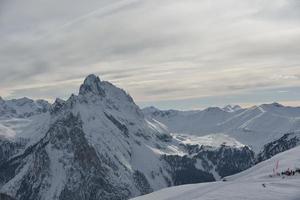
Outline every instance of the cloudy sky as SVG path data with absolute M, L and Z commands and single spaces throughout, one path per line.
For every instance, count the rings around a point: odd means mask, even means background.
M 86 75 L 94 73 L 128 91 L 140 106 L 154 105 L 163 108 L 191 109 L 232 104 L 249 105 L 277 101 L 285 104 L 300 106 L 300 0 L 124 0 L 0 0 L 0 96 L 7 98 L 28 97 L 52 100 L 56 97 L 66 98 L 72 93 L 76 93 L 80 84 Z

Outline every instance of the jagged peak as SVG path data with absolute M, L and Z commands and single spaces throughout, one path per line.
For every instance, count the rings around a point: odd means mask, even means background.
M 277 102 L 274 102 L 270 104 L 263 104 L 263 105 L 277 107 L 283 107 L 285 106 Z
M 87 76 L 84 81 L 84 84 L 92 83 L 93 82 L 98 82 L 96 81 L 101 82 L 100 78 L 94 74 L 91 74 Z
M 54 104 L 61 104 L 65 103 L 65 100 L 58 98 L 56 98 Z
M 65 104 L 67 102 L 59 98 L 56 98 L 55 102 L 52 104 L 51 109 L 51 113 L 55 113 L 58 112 Z
M 275 102 L 268 104 L 263 104 L 258 107 L 260 107 L 264 109 L 273 109 L 284 108 L 285 106 L 279 103 Z
M 218 107 L 209 107 L 207 108 L 203 111 L 210 112 L 224 112 L 224 110 Z
M 238 105 L 228 105 L 223 108 L 222 109 L 227 112 L 234 112 L 239 110 L 243 108 L 242 107 Z
M 95 94 L 96 95 L 105 96 L 105 92 L 103 88 L 101 87 L 102 83 L 99 77 L 93 74 L 89 74 L 85 79 L 82 85 L 80 86 L 79 95 L 85 95 L 89 93 Z

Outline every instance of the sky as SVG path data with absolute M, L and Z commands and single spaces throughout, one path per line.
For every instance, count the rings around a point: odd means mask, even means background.
M 7 99 L 16 98 L 25 96 L 36 99 L 46 99 L 52 102 L 56 97 L 68 98 L 71 93 L 77 93 L 79 86 L 87 75 L 92 73 L 126 90 L 141 107 L 152 105 L 165 109 L 196 109 L 211 106 L 221 106 L 229 104 L 238 104 L 245 106 L 262 103 L 279 102 L 287 105 L 300 106 L 300 0 L 123 0 L 8 0 L 0 0 L 0 96 Z

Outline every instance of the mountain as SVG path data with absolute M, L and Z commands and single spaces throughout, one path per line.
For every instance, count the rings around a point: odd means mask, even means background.
M 18 200 L 74 200 L 94 200 L 99 199 L 106 200 L 121 200 L 149 193 L 166 187 L 183 184 L 205 182 L 218 180 L 225 176 L 239 172 L 253 166 L 255 162 L 254 153 L 250 148 L 225 135 L 215 135 L 211 137 L 204 137 L 170 134 L 165 125 L 152 118 L 147 118 L 142 111 L 125 91 L 105 81 L 94 75 L 89 75 L 80 87 L 78 95 L 72 94 L 69 99 L 65 100 L 58 99 L 51 105 L 43 101 L 35 101 L 28 99 L 1 101 L 0 130 L 0 156 L 0 195 L 5 195 Z
M 257 153 L 263 149 L 264 145 L 281 137 L 287 133 L 300 130 L 300 107 L 287 107 L 274 102 L 273 104 L 264 104 L 245 109 L 238 107 L 235 110 L 228 106 L 222 109 L 217 107 L 213 107 L 198 111 L 182 111 L 170 110 L 164 111 L 154 108 L 145 108 L 143 111 L 147 118 L 153 118 L 166 126 L 170 132 L 201 136 L 212 134 L 224 134 L 236 139 L 238 141 L 251 147 Z
M 222 181 L 211 183 L 206 183 L 173 187 L 166 189 L 147 195 L 133 199 L 134 200 L 150 200 L 154 199 L 159 200 L 165 200 L 169 199 L 176 200 L 184 200 L 188 199 L 201 200 L 211 200 L 209 199 L 220 200 L 226 199 L 235 200 L 245 199 L 250 200 L 297 200 L 300 196 L 300 160 L 299 156 L 300 152 L 300 147 L 296 147 L 288 151 L 279 154 L 270 159 L 260 163 L 257 165 L 247 170 L 233 176 L 227 177 Z M 294 176 L 289 176 L 281 174 L 281 172 L 286 172 L 287 168 L 296 172 Z M 272 170 L 276 165 L 278 162 L 278 167 L 277 171 L 281 175 L 274 175 Z

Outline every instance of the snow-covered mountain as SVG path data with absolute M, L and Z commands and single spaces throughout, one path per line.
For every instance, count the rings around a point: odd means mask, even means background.
M 287 107 L 274 102 L 273 104 L 264 104 L 259 106 L 255 106 L 246 109 L 242 109 L 237 106 L 228 106 L 222 109 L 215 107 L 210 108 L 200 111 L 178 111 L 174 110 L 162 111 L 153 107 L 143 109 L 144 114 L 149 118 L 153 118 L 163 124 L 172 132 L 177 133 L 181 133 L 199 136 L 203 136 L 209 134 L 222 133 L 234 138 L 238 141 L 251 147 L 255 152 L 259 152 L 263 147 L 266 144 L 283 136 L 284 134 L 300 130 L 300 107 Z
M 144 114 L 149 118 L 152 118 L 158 121 L 167 126 L 170 131 L 176 133 L 182 133 L 191 134 L 199 136 L 203 136 L 212 133 L 216 133 L 218 129 L 218 125 L 222 123 L 235 115 L 231 112 L 227 112 L 221 108 L 215 107 L 208 108 L 202 111 L 182 111 L 172 110 L 162 111 L 153 107 L 143 109 Z
M 250 148 L 224 134 L 202 137 L 170 134 L 165 125 L 152 118 L 146 118 L 140 109 L 126 92 L 108 82 L 102 81 L 94 75 L 89 75 L 81 86 L 78 95 L 73 95 L 66 101 L 58 99 L 51 105 L 45 102 L 23 99 L 21 104 L 18 100 L 7 101 L 1 100 L 2 110 L 0 117 L 0 145 L 0 195 L 7 195 L 18 200 L 56 200 L 60 199 L 67 200 L 125 199 L 158 190 L 170 186 L 189 183 L 204 182 L 217 180 L 225 176 L 239 172 L 252 166 L 255 162 L 254 154 Z
M 39 100 L 35 101 L 25 97 L 20 99 L 6 100 L 8 101 L 3 100 L 0 96 L 0 115 L 1 119 L 10 118 L 14 117 L 19 118 L 30 117 L 30 116 L 46 112 L 50 109 L 50 105 L 47 101 L 43 100 Z
M 300 199 L 300 153 L 300 147 L 296 147 L 288 151 L 279 154 L 270 159 L 260 163 L 253 167 L 236 175 L 224 178 L 227 181 L 222 181 L 211 183 L 206 183 L 173 187 L 156 192 L 151 194 L 136 198 L 133 200 L 170 200 L 168 199 L 176 200 L 185 200 L 189 199 L 198 200 L 225 200 L 223 199 L 238 200 L 244 199 L 251 200 L 296 200 Z M 282 175 L 281 173 L 289 170 L 298 171 L 294 175 L 290 176 Z M 280 173 L 279 175 L 275 175 L 273 171 L 275 167 L 275 173 Z M 276 170 L 276 166 L 278 166 Z

